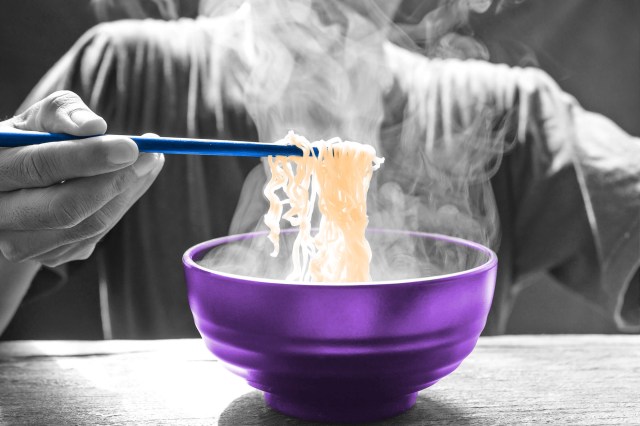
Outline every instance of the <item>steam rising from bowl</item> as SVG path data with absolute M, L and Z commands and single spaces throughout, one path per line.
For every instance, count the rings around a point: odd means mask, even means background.
M 233 10 L 234 42 L 226 46 L 236 51 L 243 64 L 237 75 L 243 89 L 243 101 L 263 141 L 278 140 L 291 129 L 311 140 L 328 139 L 335 136 L 373 145 L 386 163 L 374 176 L 369 192 L 368 207 L 370 226 L 424 231 L 456 236 L 496 248 L 500 239 L 497 211 L 490 180 L 500 166 L 502 154 L 526 133 L 532 81 L 543 78 L 533 70 L 512 69 L 478 61 L 440 58 L 484 57 L 480 48 L 473 50 L 468 42 L 452 43 L 473 13 L 486 13 L 486 1 L 431 2 L 430 9 L 422 11 L 424 19 L 394 23 L 391 18 L 399 3 L 382 1 L 286 0 L 280 1 L 248 0 L 235 9 L 231 7 L 217 9 L 228 13 Z M 268 207 L 261 193 L 268 171 L 251 173 L 245 184 L 230 233 L 264 230 L 261 218 Z M 421 27 L 429 37 L 419 40 L 415 34 Z M 508 81 L 514 83 L 490 86 L 493 81 Z M 425 53 L 439 59 L 427 59 Z
M 371 246 L 373 255 L 371 265 L 372 282 L 386 282 L 449 275 L 476 268 L 489 260 L 489 256 L 466 245 L 454 244 L 448 239 L 424 238 L 407 231 L 393 231 L 369 230 L 366 236 Z M 198 265 L 215 272 L 250 278 L 274 280 L 285 282 L 291 267 L 290 253 L 296 236 L 295 230 L 286 230 L 281 235 L 281 250 L 284 254 L 265 263 L 263 259 L 269 251 L 271 243 L 266 237 L 267 232 L 261 232 L 251 237 L 214 247 L 197 260 Z M 326 283 L 331 286 L 336 283 Z

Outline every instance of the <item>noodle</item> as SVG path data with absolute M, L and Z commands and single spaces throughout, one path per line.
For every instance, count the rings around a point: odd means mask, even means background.
M 368 220 L 366 206 L 366 200 L 372 173 L 385 160 L 377 157 L 373 147 L 336 138 L 312 143 L 290 131 L 283 141 L 303 149 L 303 157 L 268 157 L 268 163 L 272 176 L 263 191 L 271 206 L 263 220 L 270 230 L 268 237 L 273 244 L 272 256 L 277 256 L 279 251 L 280 218 L 285 219 L 293 226 L 300 228 L 292 249 L 292 271 L 286 280 L 322 282 L 361 282 L 370 281 L 369 265 L 371 258 L 371 250 L 365 236 Z M 316 235 L 312 235 L 311 222 L 316 200 L 322 217 Z M 288 198 L 281 200 L 275 193 L 281 189 Z M 290 207 L 283 215 L 285 204 Z M 314 148 L 319 152 L 316 156 Z

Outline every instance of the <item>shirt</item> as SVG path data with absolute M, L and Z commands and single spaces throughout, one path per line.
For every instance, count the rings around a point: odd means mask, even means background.
M 388 43 L 384 51 L 393 74 L 394 88 L 386 100 L 395 107 L 385 115 L 382 144 L 393 144 L 407 109 L 429 111 L 430 104 L 439 106 L 421 120 L 442 129 L 462 123 L 477 110 L 491 111 L 490 122 L 509 124 L 503 127 L 515 143 L 504 147 L 495 171 L 478 188 L 466 187 L 471 193 L 492 194 L 502 234 L 477 237 L 472 224 L 464 231 L 449 229 L 446 221 L 435 223 L 416 212 L 416 229 L 452 233 L 471 239 L 487 239 L 499 253 L 499 269 L 494 300 L 484 334 L 503 333 L 518 283 L 529 274 L 543 271 L 602 308 L 623 331 L 640 331 L 637 271 L 640 257 L 639 224 L 639 142 L 603 116 L 584 111 L 575 100 L 565 94 L 544 73 L 474 61 L 433 61 Z M 55 90 L 68 89 L 77 92 L 91 108 L 106 119 L 111 133 L 138 134 L 150 131 L 165 135 L 256 140 L 256 131 L 242 103 L 242 85 L 250 66 L 233 46 L 243 41 L 242 23 L 226 18 L 169 21 L 121 21 L 99 25 L 87 33 L 42 80 L 24 103 L 29 104 Z M 180 258 L 185 249 L 198 241 L 248 229 L 266 209 L 247 202 L 261 198 L 260 190 L 266 176 L 254 159 L 177 156 L 169 158 L 158 180 L 101 243 L 92 258 L 57 268 L 55 280 L 47 268 L 34 280 L 33 293 L 60 282 L 77 289 L 79 281 L 101 288 L 102 328 L 115 338 L 164 338 L 196 335 L 186 300 Z M 26 319 L 19 312 L 4 336 L 20 336 L 21 323 L 38 321 L 37 313 Z M 479 206 L 467 211 L 459 210 L 460 218 L 473 217 Z M 409 160 L 385 155 L 399 167 Z

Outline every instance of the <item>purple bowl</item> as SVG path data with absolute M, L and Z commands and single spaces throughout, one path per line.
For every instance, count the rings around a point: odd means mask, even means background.
M 414 232 L 377 230 L 367 234 L 401 236 L 422 241 L 429 245 L 456 251 L 468 267 L 460 271 L 431 277 L 369 283 L 314 284 L 245 277 L 210 270 L 197 264 L 213 247 L 254 238 L 264 238 L 264 232 L 236 235 L 207 241 L 190 248 L 183 257 L 190 306 L 198 329 L 210 351 L 233 372 L 247 380 L 250 385 L 265 392 L 267 405 L 285 414 L 311 421 L 344 422 L 374 421 L 400 414 L 414 404 L 418 393 L 453 371 L 473 349 L 485 324 L 493 296 L 498 257 L 490 249 L 469 241 L 440 235 Z

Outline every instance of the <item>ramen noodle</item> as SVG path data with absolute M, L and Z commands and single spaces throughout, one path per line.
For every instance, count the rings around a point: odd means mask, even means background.
M 291 252 L 292 271 L 286 279 L 297 281 L 328 282 L 363 282 L 371 280 L 369 269 L 371 250 L 365 236 L 368 221 L 366 199 L 373 171 L 379 168 L 384 159 L 376 157 L 376 152 L 371 146 L 334 138 L 327 141 L 310 142 L 305 138 L 290 132 L 283 141 L 301 148 L 304 156 L 286 156 L 268 157 L 268 164 L 272 175 L 263 192 L 271 205 L 263 220 L 270 230 L 268 237 L 273 244 L 272 256 L 277 256 L 279 251 L 280 220 L 284 219 L 299 230 Z M 316 204 L 321 217 L 317 230 L 313 230 L 311 223 Z M 281 189 L 287 198 L 280 199 L 277 193 Z M 285 205 L 289 209 L 283 213 Z

